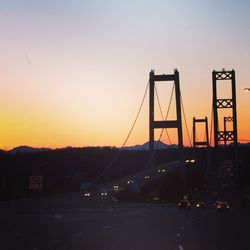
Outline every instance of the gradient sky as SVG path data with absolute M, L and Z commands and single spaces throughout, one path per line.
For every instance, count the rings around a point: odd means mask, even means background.
M 0 148 L 9 149 L 23 144 L 35 147 L 92 146 L 114 145 L 121 146 L 129 131 L 138 109 L 147 83 L 150 70 L 154 69 L 157 74 L 171 74 L 176 67 L 179 71 L 182 95 L 190 132 L 192 127 L 192 118 L 208 116 L 210 124 L 212 95 L 212 70 L 235 69 L 237 88 L 238 130 L 239 138 L 250 139 L 250 95 L 242 91 L 246 87 L 250 87 L 250 73 L 249 69 L 250 47 L 250 1 L 224 0 L 187 1 L 149 0 L 42 0 L 0 0 L 0 64 Z M 148 95 L 141 115 L 128 143 L 129 145 L 145 143 L 148 139 Z M 157 87 L 159 92 L 164 112 L 169 102 L 171 83 L 160 83 Z M 220 87 L 220 95 L 226 95 L 228 86 Z M 170 132 L 172 142 L 176 142 L 176 132 Z M 187 135 L 184 129 L 184 142 L 188 144 Z M 174 117 L 174 105 L 170 117 Z M 169 142 L 165 135 L 162 141 Z M 160 117 L 157 111 L 155 116 Z

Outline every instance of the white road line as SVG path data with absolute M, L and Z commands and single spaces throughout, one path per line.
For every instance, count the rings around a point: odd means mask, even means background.
M 62 215 L 60 214 L 54 214 L 53 218 L 54 216 L 54 219 L 62 219 Z
M 175 236 L 180 237 L 180 233 L 176 233 L 178 234 Z
M 182 226 L 179 228 L 182 230 L 185 228 Z
M 180 245 L 178 246 L 179 250 L 184 250 L 183 246 Z
M 106 225 L 102 228 L 107 229 L 111 228 L 110 227 L 110 225 Z
M 77 237 L 83 236 L 85 234 L 83 233 L 76 233 L 78 234 L 74 234 L 75 239 Z

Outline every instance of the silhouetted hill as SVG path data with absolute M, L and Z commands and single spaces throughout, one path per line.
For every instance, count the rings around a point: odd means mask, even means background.
M 250 143 L 239 143 L 240 146 L 246 147 L 250 147 Z
M 1 172 L 0 179 L 0 199 L 9 199 L 39 194 L 29 189 L 29 176 L 43 176 L 43 190 L 39 193 L 49 194 L 61 192 L 78 191 L 82 182 L 91 182 L 113 162 L 112 165 L 99 182 L 104 182 L 123 177 L 142 170 L 147 166 L 150 158 L 148 150 L 148 143 L 144 143 L 146 144 L 129 147 L 121 152 L 119 148 L 111 147 L 91 147 L 77 148 L 69 147 L 53 150 L 45 148 L 38 149 L 30 147 L 24 146 L 13 149 L 9 153 L 0 151 L 0 168 Z M 179 159 L 179 151 L 174 144 L 170 146 L 163 143 L 158 143 L 157 147 L 164 149 L 155 151 L 155 165 L 159 165 L 168 162 L 174 161 Z M 243 147 L 239 146 L 240 172 L 240 180 L 241 184 L 249 184 L 250 176 L 250 158 L 249 147 Z M 201 166 L 206 165 L 207 153 L 206 149 L 200 148 L 195 151 L 196 160 L 202 163 Z M 187 160 L 194 155 L 194 148 L 184 148 L 184 155 Z M 229 160 L 233 158 L 232 147 L 228 147 L 224 155 Z M 214 149 L 211 147 L 211 163 L 214 158 Z M 219 156 L 224 157 L 221 153 Z
M 25 146 L 19 146 L 12 149 L 13 150 L 5 151 L 0 149 L 0 152 L 6 152 L 10 154 L 25 153 L 31 153 L 48 151 L 61 150 L 79 149 L 79 147 L 73 147 L 69 146 L 64 148 L 57 149 L 45 148 L 44 147 L 40 148 L 36 148 L 24 145 Z M 179 147 L 175 144 L 171 144 L 169 145 L 164 143 L 160 141 L 155 141 L 155 143 L 154 145 L 156 150 L 162 150 L 172 148 L 176 148 Z M 124 150 L 141 150 L 145 151 L 149 150 L 149 142 L 147 142 L 141 145 L 128 146 L 124 147 Z M 100 148 L 110 148 L 108 147 L 97 147 Z M 114 147 L 116 149 L 120 149 L 115 147 Z M 84 148 L 86 147 L 81 147 Z
M 17 147 L 16 147 L 9 151 L 6 151 L 10 154 L 25 153 L 31 153 L 38 152 L 49 151 L 52 149 L 46 148 L 35 148 L 28 146 L 19 146 Z
M 42 152 L 60 150 L 81 149 L 88 148 L 92 148 L 90 147 L 73 147 L 69 146 L 64 148 L 57 149 L 45 148 L 44 147 L 40 148 L 36 148 L 23 145 L 25 146 L 19 146 L 12 149 L 13 150 L 5 151 L 0 149 L 0 153 L 7 152 L 8 154 L 27 153 L 31 153 Z M 149 149 L 149 142 L 145 142 L 147 143 L 131 146 L 127 146 L 123 148 L 124 150 L 135 151 L 148 151 Z M 178 145 L 174 144 L 166 144 L 161 141 L 155 141 L 154 146 L 156 150 L 174 149 L 178 148 Z M 242 147 L 250 147 L 250 143 L 240 143 L 238 144 Z M 106 146 L 102 147 L 95 147 L 100 149 L 105 148 L 111 148 L 119 150 L 119 148 L 117 147 L 113 147 Z
M 0 181 L 0 199 L 24 197 L 30 195 L 39 193 L 29 189 L 29 176 L 43 176 L 43 187 L 42 194 L 74 191 L 79 190 L 82 182 L 92 181 L 109 166 L 113 162 L 109 170 L 102 178 L 99 182 L 104 182 L 119 178 L 143 170 L 147 164 L 149 159 L 149 152 L 145 150 L 123 150 L 121 153 L 119 148 L 111 147 L 91 147 L 77 148 L 69 147 L 51 150 L 46 148 L 39 149 L 35 149 L 31 147 L 18 147 L 9 152 L 0 153 L 0 168 L 1 172 Z M 168 149 L 166 153 L 165 150 L 157 150 L 155 157 L 155 161 L 157 165 L 175 160 L 179 157 L 176 149 Z
M 175 144 L 169 144 L 171 145 L 166 144 L 161 141 L 155 141 L 154 146 L 155 149 L 158 150 L 162 150 L 172 148 L 176 148 L 179 147 Z M 126 150 L 149 150 L 149 142 L 147 142 L 141 145 L 129 146 L 123 148 Z

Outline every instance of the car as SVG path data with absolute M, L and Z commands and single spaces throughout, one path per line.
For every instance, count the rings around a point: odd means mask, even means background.
M 106 197 L 108 194 L 109 193 L 105 190 L 104 190 L 100 192 L 101 197 Z
M 224 212 L 229 212 L 230 211 L 230 207 L 228 203 L 229 202 L 223 201 L 221 201 L 217 203 L 216 207 L 216 211 L 219 212 L 226 211 Z
M 186 199 L 182 200 L 180 200 L 178 204 L 178 206 L 179 210 L 184 209 L 190 209 L 190 202 Z
M 85 198 L 89 198 L 92 194 L 91 192 L 87 191 L 86 190 L 83 194 L 83 195 Z
M 196 208 L 199 209 L 205 209 L 206 207 L 206 203 L 201 201 L 200 201 L 196 203 Z
M 214 204 L 214 207 L 217 207 L 218 203 L 219 203 L 221 202 L 217 200 Z

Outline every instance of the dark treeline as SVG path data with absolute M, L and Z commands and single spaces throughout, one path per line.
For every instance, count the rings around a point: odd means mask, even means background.
M 36 195 L 41 195 L 57 193 L 61 192 L 78 191 L 82 182 L 92 182 L 102 172 L 119 153 L 119 149 L 110 147 L 88 147 L 84 148 L 70 148 L 32 153 L 25 153 L 9 154 L 5 152 L 0 152 L 0 167 L 1 171 L 0 180 L 0 185 L 1 199 L 11 199 Z M 120 154 L 118 158 L 102 178 L 99 182 L 104 182 L 131 174 L 138 171 L 143 170 L 148 163 L 149 159 L 148 151 L 128 151 L 124 150 Z M 204 149 L 194 151 L 192 148 L 186 148 L 184 154 L 186 159 L 196 158 L 198 164 L 202 169 L 203 176 L 208 159 L 213 165 L 214 153 L 212 149 L 210 154 Z M 250 172 L 249 168 L 250 162 L 250 147 L 240 147 L 239 154 L 241 183 L 246 184 L 250 182 Z M 178 149 L 158 150 L 155 155 L 155 163 L 156 165 L 177 160 L 179 156 Z M 29 176 L 43 176 L 43 189 L 40 191 L 33 191 L 29 189 Z M 219 155 L 229 160 L 234 158 L 230 146 L 225 153 Z
M 79 190 L 81 182 L 93 181 L 104 170 L 119 153 L 119 149 L 110 147 L 87 147 L 85 148 L 68 148 L 41 152 L 29 153 L 23 153 L 11 154 L 4 152 L 0 152 L 0 167 L 1 171 L 0 180 L 0 190 L 2 199 L 11 198 L 18 198 L 39 193 L 42 194 L 64 192 Z M 148 151 L 126 151 L 124 150 L 106 173 L 100 180 L 100 183 L 131 174 L 144 169 L 149 159 Z M 43 176 L 43 190 L 32 192 L 29 188 L 29 176 Z M 168 161 L 176 160 L 176 153 L 171 151 L 165 152 L 156 152 L 156 163 L 159 164 Z

